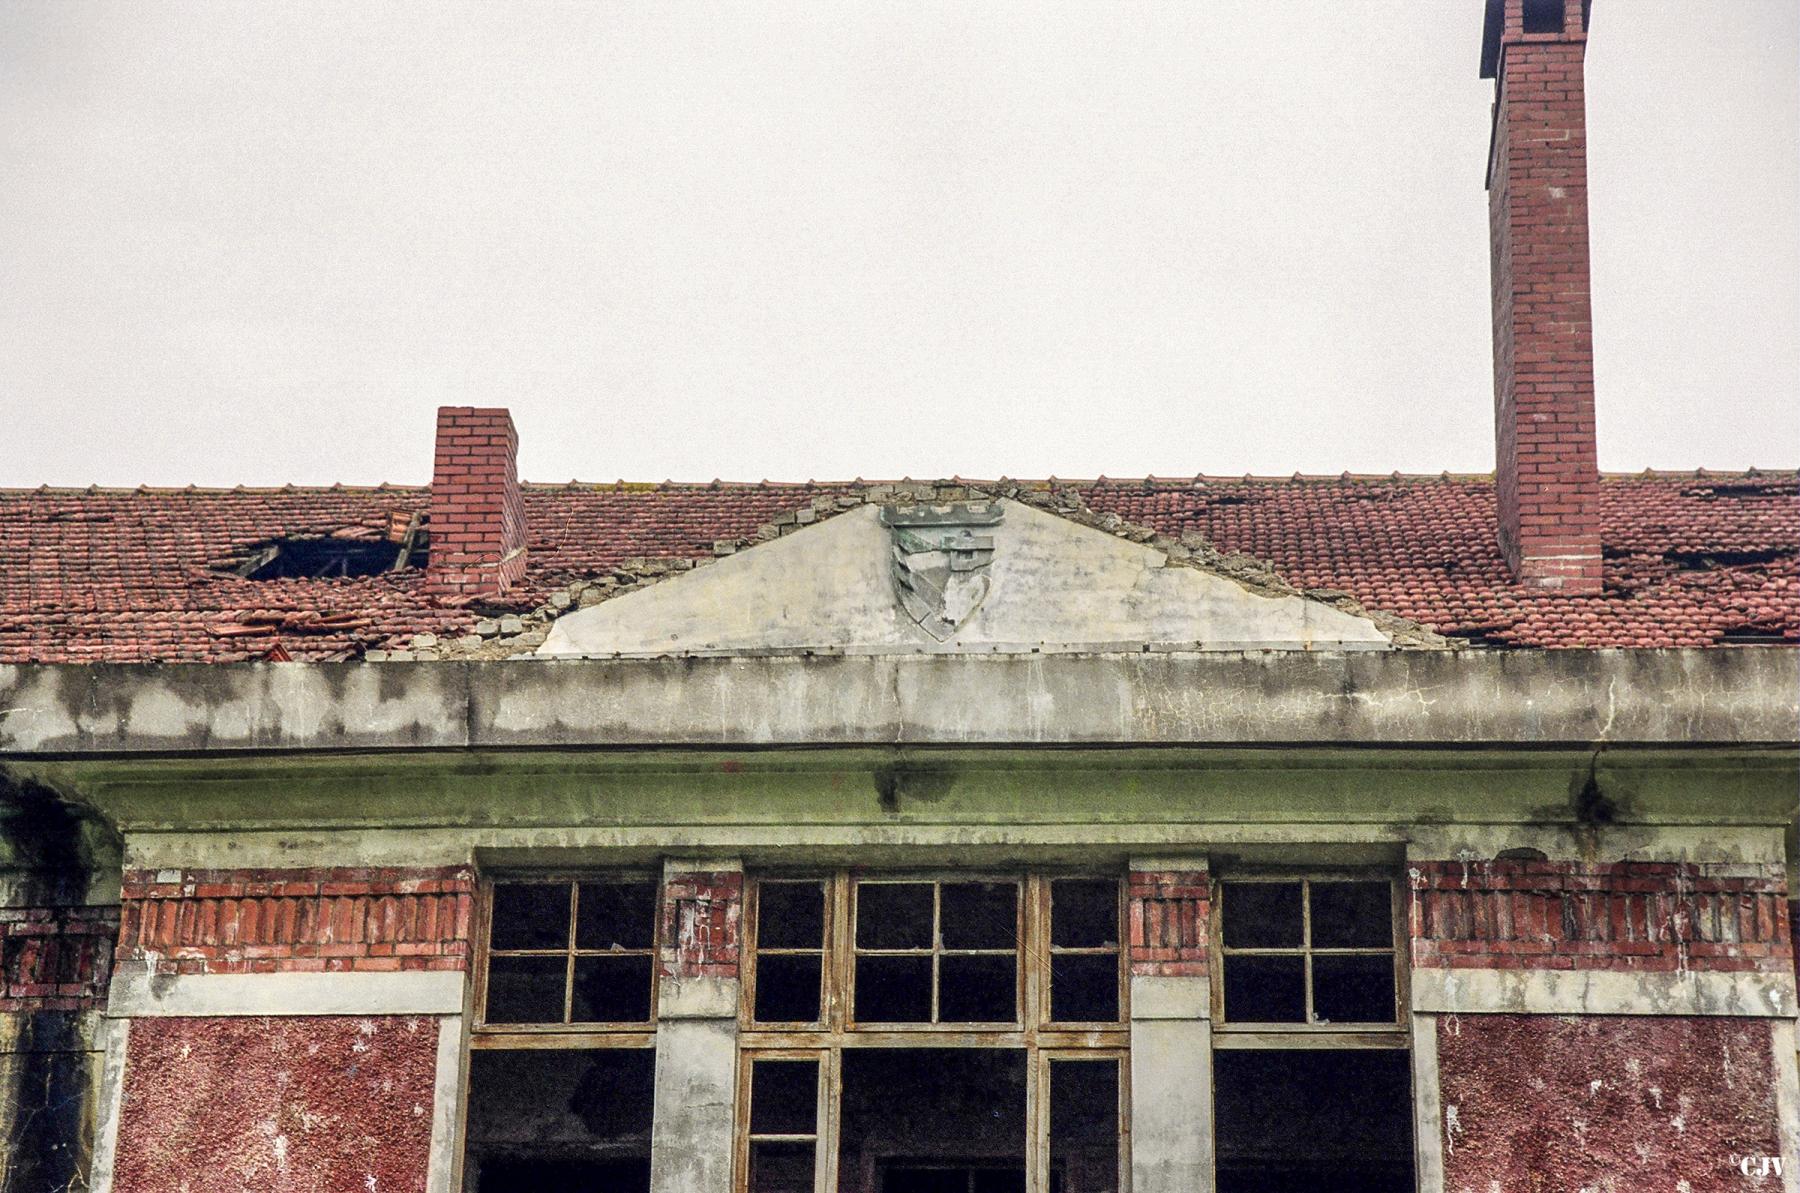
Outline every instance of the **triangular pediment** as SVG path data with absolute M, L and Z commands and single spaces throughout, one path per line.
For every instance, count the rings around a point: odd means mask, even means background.
M 1391 641 L 1368 619 L 1299 595 L 1265 596 L 1194 565 L 1172 563 L 1164 552 L 1014 501 L 1000 499 L 949 506 L 885 507 L 866 505 L 655 585 L 564 616 L 556 621 L 539 655 L 638 655 L 813 652 L 886 653 L 1106 652 L 1151 650 L 1388 649 Z

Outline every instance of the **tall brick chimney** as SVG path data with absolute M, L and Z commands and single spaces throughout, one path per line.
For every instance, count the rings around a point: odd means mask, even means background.
M 522 578 L 526 561 L 526 539 L 522 499 L 516 471 L 517 433 L 506 408 L 441 407 L 437 414 L 435 458 L 429 508 L 430 549 L 427 576 L 427 590 L 441 595 L 500 596 Z
M 1521 584 L 1571 593 L 1598 593 L 1602 585 L 1591 322 L 1583 61 L 1587 36 L 1589 0 L 1488 0 L 1480 76 L 1497 80 L 1493 130 L 1488 166 L 1497 456 L 1496 479 L 1499 543 L 1516 578 Z

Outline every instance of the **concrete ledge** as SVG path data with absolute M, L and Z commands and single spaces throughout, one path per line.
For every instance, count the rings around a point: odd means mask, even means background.
M 1414 969 L 1412 976 L 1412 1005 L 1415 1012 L 1465 1014 L 1494 1013 L 1568 1015 L 1734 1016 L 1790 1019 L 1796 1016 L 1796 984 L 1792 974 L 1696 972 L 1670 973 L 1472 969 Z
M 660 1020 L 683 1019 L 724 1019 L 735 1020 L 738 1010 L 740 987 L 737 979 L 713 977 L 693 977 L 684 979 L 664 978 L 658 985 L 658 1016 Z
M 111 1018 L 370 1015 L 457 1015 L 463 1013 L 465 973 L 455 972 L 217 974 L 199 975 L 153 975 L 139 969 L 115 973 L 110 989 L 107 1012 Z
M 1251 743 L 1465 744 L 1573 742 L 1793 744 L 1800 741 L 1800 650 L 1764 648 L 1725 650 L 1148 653 L 963 656 L 777 656 L 476 662 L 182 665 L 0 665 L 0 756 L 214 752 L 679 745 Z

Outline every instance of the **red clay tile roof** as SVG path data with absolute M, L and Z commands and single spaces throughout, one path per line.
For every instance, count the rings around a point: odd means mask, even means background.
M 1465 477 L 1226 479 L 1074 482 L 1093 508 L 1173 534 L 1195 529 L 1221 549 L 1262 557 L 1300 587 L 1342 589 L 1373 606 L 1488 644 L 1533 647 L 1717 645 L 1761 633 L 1800 643 L 1800 477 L 1782 473 L 1609 476 L 1602 484 L 1606 593 L 1592 597 L 1558 597 L 1512 586 L 1494 542 L 1492 481 Z M 380 537 L 393 515 L 423 509 L 424 489 L 0 491 L 0 662 L 230 661 L 266 658 L 278 643 L 296 660 L 344 658 L 378 646 L 404 646 L 414 633 L 460 634 L 472 627 L 476 611 L 434 604 L 416 571 L 361 578 L 246 580 L 217 569 L 271 538 L 343 534 Z M 527 486 L 530 569 L 516 603 L 530 606 L 569 580 L 601 574 L 634 556 L 708 556 L 716 539 L 747 537 L 776 515 L 857 485 Z

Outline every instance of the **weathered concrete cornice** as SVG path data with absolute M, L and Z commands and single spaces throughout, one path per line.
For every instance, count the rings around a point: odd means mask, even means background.
M 1271 744 L 1796 744 L 1800 737 L 1800 652 L 1782 649 L 1634 651 L 766 657 L 488 662 L 198 665 L 0 666 L 0 755 L 166 754 L 194 752 L 653 746 Z

